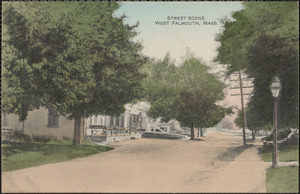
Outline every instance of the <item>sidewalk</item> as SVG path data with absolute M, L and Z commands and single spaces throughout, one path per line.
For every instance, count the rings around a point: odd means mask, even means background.
M 299 166 L 299 161 L 294 161 L 290 162 L 279 162 L 278 167 L 293 166 Z M 265 162 L 267 163 L 272 166 L 272 162 Z
M 258 151 L 259 145 L 253 145 L 240 154 L 235 160 L 231 162 L 227 165 L 215 170 L 216 173 L 206 181 L 203 185 L 207 186 L 203 192 L 208 192 L 215 191 L 213 192 L 240 193 L 248 192 L 259 193 L 266 193 L 266 170 L 272 165 L 262 161 L 258 155 Z

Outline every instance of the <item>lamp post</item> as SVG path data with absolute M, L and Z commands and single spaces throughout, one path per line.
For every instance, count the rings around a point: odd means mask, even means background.
M 274 115 L 273 134 L 273 152 L 272 165 L 275 169 L 277 166 L 279 161 L 278 158 L 278 151 L 277 138 L 278 134 L 277 121 L 277 106 L 278 98 L 281 88 L 280 80 L 279 79 L 276 75 L 272 83 L 271 88 L 272 93 L 274 100 Z

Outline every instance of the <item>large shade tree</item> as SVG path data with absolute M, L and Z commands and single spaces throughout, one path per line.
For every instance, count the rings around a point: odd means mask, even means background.
M 249 106 L 254 107 L 248 111 L 252 115 L 256 115 L 256 119 L 251 121 L 258 123 L 272 123 L 273 98 L 270 90 L 270 86 L 275 75 L 278 75 L 280 79 L 282 87 L 279 99 L 279 127 L 295 127 L 299 126 L 299 109 L 298 111 L 299 103 L 299 75 L 298 54 L 292 45 L 288 43 L 285 39 L 278 36 L 267 35 L 267 34 L 262 33 L 255 43 L 257 43 L 249 48 L 249 66 L 246 71 L 250 76 L 254 78 L 254 94 L 249 103 Z
M 146 100 L 150 102 L 151 106 L 149 110 L 149 115 L 156 118 L 161 117 L 164 122 L 168 121 L 172 119 L 179 121 L 182 126 L 186 126 L 191 128 L 191 139 L 194 139 L 194 127 L 210 127 L 215 125 L 227 114 L 231 113 L 231 108 L 225 108 L 215 103 L 221 100 L 224 98 L 223 88 L 224 90 L 224 84 L 218 81 L 217 77 L 208 72 L 209 68 L 203 64 L 200 60 L 194 57 L 190 56 L 186 58 L 182 65 L 177 68 L 167 55 L 163 61 L 154 62 L 144 67 L 144 71 L 148 76 L 143 82 L 146 94 Z
M 233 14 L 234 20 L 224 22 L 224 31 L 216 38 L 222 45 L 216 50 L 219 52 L 216 60 L 223 64 L 228 64 L 227 70 L 228 74 L 239 68 L 243 68 L 246 74 L 253 79 L 254 87 L 252 96 L 249 103 L 247 122 L 249 126 L 262 127 L 272 124 L 272 117 L 273 99 L 269 88 L 275 74 L 278 73 L 282 83 L 282 87 L 279 110 L 279 125 L 287 127 L 296 127 L 299 125 L 298 116 L 298 109 L 299 105 L 298 100 L 299 85 L 297 80 L 299 79 L 298 69 L 299 63 L 298 59 L 299 45 L 299 38 L 298 34 L 299 28 L 299 14 L 297 2 L 244 2 L 245 9 Z M 242 34 L 238 35 L 239 31 Z
M 51 107 L 57 109 L 60 114 L 75 119 L 74 130 L 74 144 L 80 144 L 80 125 L 81 117 L 86 117 L 93 114 L 119 114 L 125 111 L 124 105 L 139 96 L 140 80 L 143 76 L 139 71 L 145 59 L 140 54 L 141 44 L 132 40 L 136 34 L 135 30 L 136 26 L 125 25 L 123 21 L 126 16 L 114 17 L 113 13 L 119 8 L 119 4 L 115 2 L 4 2 L 3 6 L 3 35 L 2 48 L 3 56 L 2 60 L 3 66 L 3 92 L 2 107 L 5 112 L 18 114 L 21 121 L 25 120 L 29 111 L 42 107 Z

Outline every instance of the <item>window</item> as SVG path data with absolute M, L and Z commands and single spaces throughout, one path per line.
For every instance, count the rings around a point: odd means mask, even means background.
M 52 108 L 48 108 L 48 127 L 59 127 L 59 116 L 56 110 Z

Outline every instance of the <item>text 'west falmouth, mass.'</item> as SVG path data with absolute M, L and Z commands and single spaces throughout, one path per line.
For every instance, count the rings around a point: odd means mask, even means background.
M 188 26 L 195 25 L 193 26 L 200 25 L 198 26 L 205 25 L 218 25 L 218 22 L 216 21 L 210 21 L 206 20 L 205 16 L 167 16 L 165 20 L 159 20 L 155 21 L 155 25 L 168 26 L 168 25 L 181 26 Z

